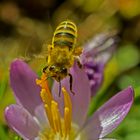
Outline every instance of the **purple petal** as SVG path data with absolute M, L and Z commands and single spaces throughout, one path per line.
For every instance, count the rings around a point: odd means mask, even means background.
M 90 58 L 85 58 L 86 60 L 83 64 L 84 69 L 87 74 L 88 78 L 90 82 L 91 92 L 91 96 L 94 96 L 101 85 L 103 80 L 104 64 L 101 62 L 96 62 L 93 58 L 89 57 Z
M 14 92 L 16 99 L 17 103 L 22 105 L 24 107 L 32 114 L 34 114 L 34 111 L 37 106 L 41 104 L 41 100 L 39 95 L 40 91 L 40 88 L 36 85 L 35 81 L 37 77 L 37 75 L 31 70 L 27 64 L 20 60 L 14 60 L 16 61 L 12 62 L 10 72 L 10 80 L 11 86 Z
M 116 45 L 117 39 L 115 31 L 113 34 L 113 32 L 111 33 L 103 33 L 96 36 L 87 43 L 84 46 L 83 52 L 80 57 L 81 62 L 84 67 L 85 70 L 87 74 L 90 81 L 91 91 L 92 96 L 94 96 L 97 92 L 97 91 L 101 85 L 103 80 L 103 76 L 104 68 L 105 65 L 108 61 L 112 55 L 114 51 L 114 49 Z
M 94 137 L 95 139 L 99 138 L 103 138 L 104 137 L 113 131 L 121 122 L 125 117 L 129 111 L 133 102 L 133 98 L 134 94 L 132 87 L 128 87 L 114 96 L 107 102 L 94 113 L 93 117 L 90 118 L 85 125 L 84 131 L 87 133 L 88 139 L 90 139 Z
M 35 116 L 39 122 L 39 125 L 41 129 L 48 127 L 49 124 L 48 121 L 46 114 L 45 109 L 43 104 L 39 105 L 35 110 Z
M 91 96 L 89 81 L 87 76 L 83 69 L 81 69 L 75 64 L 73 68 L 71 69 L 70 73 L 72 74 L 73 78 L 73 90 L 75 93 L 75 95 L 72 94 L 69 87 L 70 85 L 69 81 L 69 77 L 65 78 L 62 82 L 62 86 L 65 87 L 69 94 L 70 94 L 72 102 L 72 109 L 73 117 L 73 121 L 80 125 L 82 125 L 84 122 L 87 116 L 88 107 L 90 100 L 90 94 Z M 60 97 L 58 96 L 59 86 L 57 82 L 54 82 L 54 86 L 53 87 L 52 92 L 54 95 L 55 99 L 59 102 L 60 106 L 60 110 L 62 114 L 64 105 L 63 104 L 63 95 L 61 94 L 62 97 Z
M 27 139 L 33 140 L 38 134 L 39 130 L 39 128 L 37 124 L 29 112 L 21 106 L 17 105 L 10 105 L 10 106 L 6 108 L 5 112 L 5 116 L 6 120 L 7 121 L 9 126 L 17 133 L 22 137 L 22 138 Z

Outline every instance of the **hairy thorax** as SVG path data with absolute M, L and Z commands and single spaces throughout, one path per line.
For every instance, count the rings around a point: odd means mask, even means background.
M 51 62 L 55 63 L 53 64 L 63 65 L 67 67 L 71 67 L 73 63 L 74 59 L 73 54 L 72 56 L 72 51 L 70 51 L 68 47 L 63 47 L 65 46 L 61 47 L 56 47 L 52 49 L 51 53 L 50 57 L 51 55 Z

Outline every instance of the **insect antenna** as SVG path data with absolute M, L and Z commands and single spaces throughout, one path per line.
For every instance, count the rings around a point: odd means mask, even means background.
M 70 90 L 73 95 L 75 95 L 75 93 L 72 89 L 73 78 L 71 74 L 70 73 L 68 74 L 70 78 L 69 83 L 70 81 Z

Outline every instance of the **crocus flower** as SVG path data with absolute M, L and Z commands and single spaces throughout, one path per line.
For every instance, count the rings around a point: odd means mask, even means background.
M 36 84 L 37 75 L 28 67 L 28 65 L 20 60 L 16 60 L 11 64 L 10 73 L 10 80 L 12 89 L 13 89 L 16 100 L 16 104 L 11 105 L 6 108 L 5 113 L 5 117 L 8 124 L 11 128 L 25 140 L 95 140 L 102 139 L 114 130 L 121 122 L 125 117 L 129 111 L 133 102 L 133 97 L 134 95 L 132 87 L 128 87 L 114 96 L 97 110 L 93 115 L 94 116 L 88 117 L 87 114 L 88 106 L 90 102 L 90 98 L 91 92 L 89 82 L 87 75 L 83 69 L 79 69 L 77 65 L 76 65 L 71 69 L 71 73 L 74 79 L 73 84 L 73 89 L 76 94 L 74 95 L 70 93 L 69 88 L 69 83 L 67 78 L 62 81 L 62 90 L 61 97 L 58 96 L 58 83 L 55 82 L 52 89 L 52 95 L 49 90 L 45 79 L 45 75 L 42 75 L 41 79 L 37 81 L 41 88 Z
M 116 45 L 118 41 L 118 36 L 117 38 L 116 33 L 103 33 L 94 37 L 86 43 L 83 47 L 84 48 L 83 51 L 82 55 L 80 57 L 81 62 L 84 68 L 86 73 L 87 73 L 89 81 L 90 81 L 91 92 L 91 96 L 95 95 L 97 92 L 97 91 L 101 85 L 103 80 L 104 74 L 104 67 L 107 62 L 108 62 L 112 55 L 115 49 Z

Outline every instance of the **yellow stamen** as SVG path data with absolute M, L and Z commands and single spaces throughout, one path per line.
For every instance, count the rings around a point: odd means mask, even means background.
M 64 107 L 65 105 L 64 110 L 64 118 L 65 132 L 65 136 L 70 133 L 71 125 L 72 111 L 72 105 L 71 100 L 69 95 L 65 89 L 66 88 L 62 88 L 62 90 L 64 97 Z
M 63 86 L 62 91 L 62 92 L 64 96 L 64 103 L 65 107 L 68 107 L 72 113 L 72 105 L 71 100 L 69 94 L 65 89 Z
M 58 107 L 58 103 L 54 100 L 52 95 L 48 87 L 47 78 L 46 74 L 43 73 L 40 80 L 37 79 L 36 82 L 39 86 L 40 84 L 41 90 L 40 94 L 42 101 L 43 101 L 46 112 L 50 126 L 52 129 L 54 134 L 64 138 L 64 139 L 68 138 L 71 132 L 71 128 L 72 112 L 72 105 L 70 97 L 68 93 L 63 86 L 62 91 L 62 92 L 64 96 L 64 118 L 61 118 L 60 113 Z
M 57 102 L 53 101 L 52 100 L 51 104 L 52 118 L 53 116 L 54 127 L 57 132 L 61 134 L 62 137 L 62 132 L 61 121 L 59 112 L 58 107 L 58 106 Z
M 46 91 L 46 89 L 42 89 L 40 93 L 40 95 L 44 104 L 47 104 L 50 108 L 51 105 L 52 97 L 51 93 Z
M 69 108 L 65 107 L 64 112 L 64 122 L 65 132 L 65 136 L 67 136 L 70 132 L 70 128 L 71 122 L 70 123 L 70 118 L 69 114 L 70 116 L 70 112 Z
M 40 80 L 38 79 L 36 79 L 36 84 L 40 86 L 42 89 L 46 89 L 46 90 L 50 95 L 51 93 L 49 89 L 48 84 L 48 83 L 46 79 L 47 79 L 47 75 L 44 73 L 43 73 Z

